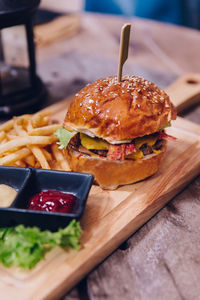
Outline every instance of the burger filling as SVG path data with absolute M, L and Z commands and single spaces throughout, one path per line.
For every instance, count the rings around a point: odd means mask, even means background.
M 92 156 L 99 156 L 106 159 L 111 160 L 116 160 L 133 159 L 135 160 L 140 159 L 149 154 L 153 153 L 157 153 L 161 150 L 163 143 L 163 139 L 159 139 L 159 134 L 154 134 L 147 136 L 139 138 L 134 139 L 131 143 L 117 144 L 110 144 L 104 140 L 97 138 L 92 138 L 82 133 L 75 136 L 70 142 L 70 146 L 81 153 L 86 154 Z
M 174 137 L 170 136 L 165 133 L 164 129 L 158 132 L 148 135 L 141 137 L 135 138 L 129 143 L 115 144 L 111 144 L 104 140 L 100 138 L 93 138 L 83 133 L 71 132 L 61 127 L 56 133 L 56 135 L 59 139 L 60 148 L 66 148 L 67 145 L 81 154 L 79 155 L 87 155 L 95 157 L 99 157 L 104 158 L 110 160 L 136 160 L 141 159 L 145 156 L 154 153 L 159 153 L 162 148 L 164 143 L 164 139 L 175 139 Z

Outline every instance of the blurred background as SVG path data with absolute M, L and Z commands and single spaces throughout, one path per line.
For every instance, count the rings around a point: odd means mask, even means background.
M 16 108 L 15 99 L 11 102 L 12 94 L 18 98 L 23 96 L 24 100 L 18 105 L 19 112 L 22 113 L 21 103 L 25 106 L 32 103 L 33 109 L 38 108 L 34 103 L 42 104 L 41 99 L 47 99 L 44 105 L 49 105 L 77 92 L 86 84 L 100 78 L 117 74 L 121 26 L 127 22 L 132 24 L 129 48 L 129 57 L 123 69 L 123 74 L 135 74 L 148 79 L 163 88 L 167 87 L 179 77 L 191 73 L 199 73 L 200 67 L 199 52 L 200 38 L 198 29 L 200 29 L 200 0 L 75 0 L 38 0 L 22 0 L 14 1 L 0 0 L 0 3 L 17 3 L 17 10 L 20 2 L 25 3 L 40 2 L 33 16 L 33 20 L 28 19 L 33 26 L 34 42 L 27 48 L 27 37 L 24 25 L 4 27 L 0 32 L 0 112 L 7 114 L 9 110 L 8 104 L 13 103 Z M 30 60 L 31 52 L 35 54 L 35 60 Z M 31 96 L 27 96 L 27 92 L 31 92 Z M 36 89 L 36 83 L 41 86 Z M 10 114 L 16 114 L 16 109 Z M 44 96 L 46 90 L 47 97 Z M 14 22 L 15 18 L 10 19 Z
M 58 2 L 65 2 L 64 5 L 69 11 L 80 11 L 82 10 L 92 12 L 111 14 L 122 15 L 128 17 L 135 16 L 143 18 L 155 20 L 189 27 L 193 28 L 200 29 L 200 0 L 134 0 L 102 0 L 98 1 L 94 0 L 79 0 L 67 1 L 59 0 L 55 1 L 47 0 L 43 0 L 42 3 L 52 2 L 52 6 L 56 9 Z

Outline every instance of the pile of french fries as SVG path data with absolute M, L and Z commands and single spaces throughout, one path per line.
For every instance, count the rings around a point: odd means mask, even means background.
M 69 166 L 62 152 L 58 147 L 57 143 L 57 138 L 54 133 L 61 125 L 51 121 L 51 112 L 47 109 L 32 115 L 27 114 L 15 117 L 1 125 L 0 126 L 0 165 L 7 166 L 28 167 L 61 170 L 69 171 Z

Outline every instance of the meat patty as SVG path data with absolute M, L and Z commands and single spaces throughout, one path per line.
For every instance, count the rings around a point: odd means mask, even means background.
M 140 148 L 141 151 L 143 152 L 144 156 L 152 153 L 153 152 L 152 147 L 146 144 L 143 144 Z

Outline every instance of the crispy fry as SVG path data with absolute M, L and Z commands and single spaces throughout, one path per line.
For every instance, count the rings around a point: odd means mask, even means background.
M 19 160 L 15 162 L 15 165 L 19 167 L 26 167 L 26 163 L 23 161 Z
M 12 151 L 12 149 L 23 146 L 28 145 L 32 145 L 36 144 L 45 145 L 50 144 L 56 140 L 58 139 L 54 136 L 47 136 L 49 137 L 43 136 L 28 136 L 26 137 L 20 137 L 16 139 L 9 141 L 6 143 L 2 145 L 0 145 L 0 154 L 7 151 Z
M 14 134 L 7 133 L 7 135 L 6 135 L 8 140 L 12 140 L 18 138 L 18 136 L 16 135 L 12 135 Z
M 10 120 L 6 122 L 1 125 L 0 126 L 0 131 L 5 131 L 6 132 L 12 129 L 13 127 L 13 119 Z
M 51 161 L 52 160 L 52 156 L 51 153 L 49 153 L 46 149 L 42 148 L 42 151 L 47 160 L 47 161 Z
M 16 132 L 14 128 L 13 128 L 6 133 L 7 134 L 16 135 Z
M 50 169 L 50 167 L 41 149 L 35 146 L 30 146 L 30 149 L 33 153 L 36 158 L 40 164 L 42 168 L 46 169 Z
M 22 159 L 28 155 L 30 154 L 30 150 L 26 148 L 21 148 L 23 149 L 18 150 L 15 152 L 5 156 L 1 158 L 0 159 L 0 165 L 10 165 L 12 163 Z
M 62 168 L 56 160 L 54 160 L 50 162 L 50 165 L 51 169 L 55 170 L 59 170 L 63 171 L 63 169 Z
M 45 154 L 43 153 L 43 149 L 41 149 L 37 146 L 36 145 L 32 146 L 28 145 L 27 147 L 29 148 L 34 155 L 36 159 L 37 159 L 40 164 L 42 168 L 46 169 L 50 169 L 50 167 L 47 161 Z M 27 132 L 17 123 L 17 119 L 14 119 L 14 127 L 19 136 L 27 136 Z M 50 158 L 51 160 L 51 155 Z
M 60 151 L 56 143 L 55 143 L 51 145 L 51 148 L 54 156 L 57 161 L 60 165 L 63 170 L 68 171 L 70 170 L 69 166 L 61 151 L 61 149 Z
M 26 128 L 28 132 L 28 133 L 33 130 L 33 127 L 30 119 L 27 124 Z
M 5 131 L 1 131 L 0 134 L 0 142 L 1 142 L 6 138 L 6 134 Z
M 41 127 L 47 125 L 49 121 L 50 111 L 47 109 L 44 110 L 39 112 L 34 115 L 33 116 L 32 121 L 31 119 L 31 123 L 33 127 L 34 128 Z
M 17 135 L 21 136 L 25 136 L 27 135 L 26 131 L 21 127 L 23 126 L 18 124 L 22 123 L 18 121 L 20 120 L 16 117 L 12 118 L 14 119 L 13 126 L 17 134 Z
M 4 131 L 6 132 L 12 129 L 13 127 L 14 120 L 12 119 L 0 125 L 0 131 Z M 18 117 L 16 117 L 20 120 L 27 119 L 31 118 L 31 115 L 25 114 L 26 115 L 22 115 Z
M 32 154 L 28 155 L 28 156 L 24 158 L 25 163 L 30 166 L 33 167 L 34 167 L 35 163 L 35 158 L 33 154 Z
M 37 161 L 35 164 L 34 168 L 41 168 L 41 166 L 39 162 Z
M 48 125 L 43 127 L 39 127 L 34 129 L 28 133 L 30 136 L 34 136 L 37 135 L 35 136 L 44 135 L 50 135 L 54 133 L 59 127 L 60 129 L 60 124 L 55 124 L 51 125 Z
M 23 115 L 18 117 L 14 117 L 9 121 L 0 126 L 0 165 L 4 165 L 26 167 L 30 167 L 63 170 L 69 170 L 68 164 L 62 153 L 56 144 L 57 138 L 54 134 L 56 130 L 60 127 L 60 124 L 50 123 L 50 111 L 46 109 L 33 115 Z M 53 142 L 55 146 L 52 146 Z

